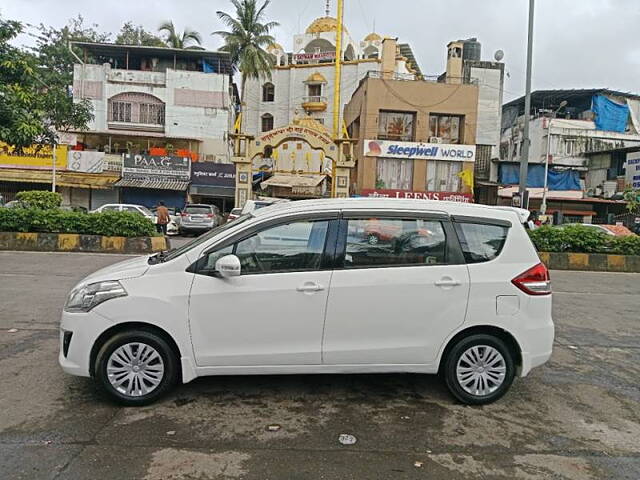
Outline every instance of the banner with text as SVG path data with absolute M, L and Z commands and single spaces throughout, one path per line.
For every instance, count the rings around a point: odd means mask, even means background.
M 634 189 L 640 189 L 640 152 L 634 152 L 632 153 L 628 153 L 626 158 L 625 175 L 625 184 L 630 187 Z
M 446 144 L 441 144 L 414 142 L 401 142 L 385 140 L 364 140 L 364 155 L 371 157 L 379 157 L 409 159 L 441 160 L 448 161 L 475 162 L 476 146 L 472 145 Z
M 191 176 L 191 160 L 186 157 L 160 156 L 154 156 L 138 154 L 124 154 L 122 173 L 123 171 L 123 178 L 139 177 L 150 178 L 173 179 L 189 181 Z
M 360 195 L 367 197 L 386 198 L 409 199 L 431 200 L 448 201 L 452 201 L 464 203 L 473 203 L 473 196 L 467 193 L 447 192 L 430 192 L 412 191 L 389 189 L 363 189 Z
M 67 168 L 71 171 L 91 173 L 102 173 L 104 169 L 104 162 L 105 154 L 104 152 L 90 151 L 69 151 L 67 158 Z

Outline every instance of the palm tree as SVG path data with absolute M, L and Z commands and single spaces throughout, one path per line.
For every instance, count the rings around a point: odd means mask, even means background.
M 158 30 L 160 32 L 166 32 L 166 36 L 164 40 L 165 43 L 168 47 L 176 49 L 199 49 L 202 42 L 201 36 L 197 31 L 189 30 L 187 27 L 180 36 L 176 31 L 172 21 L 166 21 L 161 24 Z M 188 45 L 193 42 L 196 45 Z
M 229 31 L 217 31 L 212 34 L 222 36 L 226 44 L 220 50 L 229 52 L 231 61 L 235 69 L 241 73 L 241 103 L 244 103 L 245 93 L 245 85 L 247 79 L 271 78 L 271 70 L 274 65 L 274 59 L 264 48 L 276 41 L 269 32 L 280 24 L 276 22 L 264 22 L 265 11 L 271 0 L 265 0 L 262 6 L 258 7 L 257 0 L 230 0 L 235 8 L 235 17 L 221 11 L 217 11 L 217 15 L 224 24 L 229 27 Z

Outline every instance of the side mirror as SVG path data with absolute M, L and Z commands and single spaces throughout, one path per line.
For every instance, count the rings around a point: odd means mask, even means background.
M 235 255 L 230 254 L 220 258 L 216 261 L 215 266 L 215 270 L 221 277 L 226 278 L 240 276 L 241 270 L 241 266 L 239 258 Z

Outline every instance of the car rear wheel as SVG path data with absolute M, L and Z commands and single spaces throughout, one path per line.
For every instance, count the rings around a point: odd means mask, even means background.
M 487 404 L 496 401 L 506 393 L 512 384 L 515 374 L 515 366 L 512 354 L 504 342 L 496 336 L 485 334 L 476 334 L 464 338 L 458 341 L 449 352 L 445 361 L 443 374 L 446 385 L 453 396 L 463 403 L 475 405 Z
M 163 338 L 151 332 L 143 330 L 132 330 L 119 333 L 110 338 L 101 348 L 96 359 L 95 376 L 103 389 L 112 399 L 121 404 L 133 406 L 145 405 L 154 402 L 171 388 L 175 384 L 177 373 L 177 359 L 171 348 Z

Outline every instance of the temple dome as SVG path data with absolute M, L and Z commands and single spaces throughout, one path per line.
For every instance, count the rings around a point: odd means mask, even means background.
M 336 18 L 330 17 L 321 17 L 314 20 L 309 26 L 306 30 L 306 34 L 315 34 L 325 32 L 337 32 L 338 22 Z M 347 31 L 343 24 L 343 31 Z
M 364 41 L 381 41 L 382 39 L 382 37 L 378 34 L 374 32 L 373 32 L 369 34 L 364 38 Z

